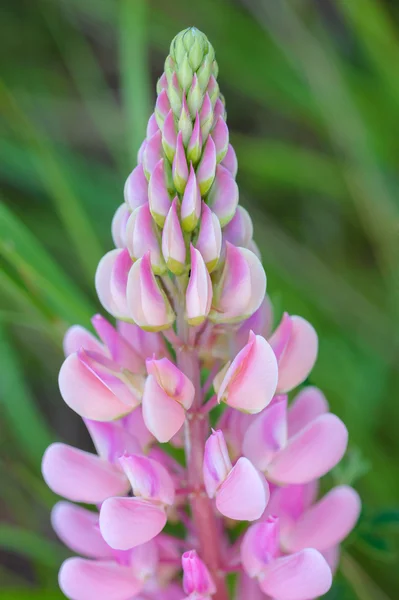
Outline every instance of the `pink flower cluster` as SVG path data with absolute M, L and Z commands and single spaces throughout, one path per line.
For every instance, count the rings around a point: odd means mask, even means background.
M 328 591 L 338 559 L 340 543 L 354 527 L 360 511 L 360 499 L 352 487 L 338 486 L 318 500 L 318 480 L 339 462 L 347 447 L 347 429 L 338 417 L 329 412 L 327 401 L 318 388 L 303 386 L 288 404 L 288 394 L 305 382 L 317 358 L 318 342 L 314 328 L 303 318 L 286 314 L 271 334 L 271 305 L 266 295 L 266 278 L 254 243 L 252 221 L 246 210 L 238 205 L 237 162 L 229 137 L 223 100 L 219 92 L 213 47 L 202 33 L 192 27 L 175 37 L 158 86 L 158 97 L 139 156 L 139 163 L 125 182 L 125 203 L 117 210 L 111 227 L 116 247 L 101 260 L 96 275 L 96 288 L 103 307 L 118 320 L 115 327 L 99 314 L 91 320 L 98 337 L 78 325 L 66 332 L 64 347 L 66 358 L 59 375 L 60 390 L 65 403 L 83 418 L 96 449 L 92 454 L 58 442 L 48 447 L 43 460 L 43 475 L 50 488 L 65 499 L 53 508 L 52 522 L 57 535 L 72 551 L 82 556 L 70 558 L 62 565 L 59 578 L 61 589 L 70 600 L 228 600 L 227 573 L 237 572 L 236 599 L 313 600 Z M 235 523 L 250 522 L 245 531 L 233 540 Z M 172 535 L 178 524 L 184 524 L 185 536 Z M 75 503 L 93 504 L 93 510 Z

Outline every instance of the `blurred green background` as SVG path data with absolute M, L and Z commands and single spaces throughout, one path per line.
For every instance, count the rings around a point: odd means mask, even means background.
M 66 408 L 57 390 L 57 373 L 62 360 L 61 339 L 68 324 L 86 324 L 97 307 L 92 281 L 99 257 L 111 247 L 110 220 L 122 198 L 123 184 L 135 161 L 155 96 L 155 84 L 172 38 L 180 30 L 193 24 L 205 32 L 215 47 L 220 70 L 219 83 L 227 101 L 228 121 L 239 161 L 240 200 L 252 212 L 277 318 L 283 309 L 306 316 L 320 333 L 320 356 L 311 381 L 324 390 L 334 411 L 345 420 L 350 432 L 350 451 L 329 482 L 353 482 L 365 502 L 361 522 L 345 547 L 341 568 L 328 600 L 396 600 L 399 596 L 398 554 L 399 508 L 399 375 L 397 367 L 399 354 L 399 4 L 391 0 L 148 0 L 3 0 L 0 28 L 1 71 L 0 208 L 0 405 L 0 598 L 57 600 L 56 572 L 67 551 L 56 541 L 49 524 L 49 510 L 56 499 L 40 478 L 40 460 L 46 445 L 57 438 L 88 448 L 89 441 L 79 418 Z

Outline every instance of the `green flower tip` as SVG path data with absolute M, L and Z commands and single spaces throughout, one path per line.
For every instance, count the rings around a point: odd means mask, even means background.
M 204 62 L 211 64 L 213 63 L 215 56 L 214 50 L 206 35 L 194 27 L 189 27 L 176 35 L 171 44 L 170 51 L 170 55 L 176 63 L 178 70 L 180 67 L 185 68 L 190 67 L 194 72 L 198 70 Z

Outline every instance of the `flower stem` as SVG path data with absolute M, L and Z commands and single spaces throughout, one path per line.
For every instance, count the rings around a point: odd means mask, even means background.
M 191 418 L 186 420 L 185 431 L 185 444 L 186 462 L 188 474 L 188 484 L 191 489 L 199 491 L 202 487 L 202 468 L 205 442 L 209 429 L 208 416 L 200 413 L 203 400 L 200 379 L 200 366 L 198 357 L 195 351 L 186 347 L 177 352 L 177 362 L 179 367 L 190 379 L 193 383 L 196 391 L 194 403 L 190 410 Z M 192 493 L 190 499 L 192 516 L 199 542 L 201 557 L 206 563 L 212 574 L 217 590 L 213 600 L 228 600 L 228 594 L 222 567 L 219 529 L 217 519 L 210 499 L 202 493 Z

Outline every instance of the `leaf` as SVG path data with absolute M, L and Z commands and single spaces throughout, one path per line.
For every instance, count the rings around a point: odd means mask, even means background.
M 17 271 L 24 282 L 31 295 L 40 299 L 55 317 L 65 320 L 68 325 L 77 322 L 87 323 L 94 311 L 84 297 L 61 270 L 27 228 L 4 204 L 0 202 L 0 253 Z
M 38 469 L 45 449 L 54 439 L 45 421 L 36 406 L 35 401 L 24 381 L 22 368 L 19 363 L 17 355 L 9 341 L 4 327 L 0 321 L 0 356 L 2 356 L 2 375 L 0 379 L 0 400 L 2 407 L 2 412 L 19 446 L 21 453 L 25 455 L 28 461 Z
M 59 568 L 63 560 L 68 556 L 68 552 L 59 544 L 48 540 L 35 532 L 23 529 L 13 525 L 0 524 L 0 548 L 8 551 L 15 552 L 47 567 L 54 568 Z
M 134 166 L 137 161 L 137 153 L 145 135 L 145 127 L 150 114 L 150 99 L 149 92 L 150 86 L 148 68 L 148 56 L 147 23 L 149 12 L 147 0 L 120 0 L 119 26 L 120 60 L 120 73 L 122 84 L 122 94 L 127 124 L 126 135 L 130 159 Z

